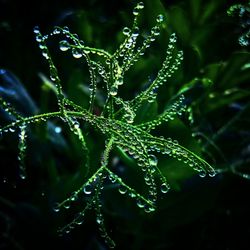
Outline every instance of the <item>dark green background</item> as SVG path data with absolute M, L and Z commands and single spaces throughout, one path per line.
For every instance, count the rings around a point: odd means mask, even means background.
M 213 178 L 201 178 L 177 161 L 159 157 L 159 166 L 170 182 L 173 189 L 166 195 L 160 195 L 156 212 L 152 214 L 147 214 L 137 208 L 135 201 L 119 194 L 112 185 L 108 186 L 103 198 L 104 210 L 108 231 L 117 244 L 117 249 L 213 249 L 228 250 L 249 249 L 250 239 L 249 193 L 250 181 L 234 173 L 234 168 L 241 173 L 249 174 L 250 147 L 249 114 L 249 84 L 250 80 L 249 67 L 245 69 L 244 65 L 249 62 L 249 48 L 243 48 L 238 43 L 238 37 L 245 31 L 241 25 L 243 21 L 249 20 L 249 14 L 243 19 L 227 16 L 227 10 L 233 3 L 246 3 L 247 1 L 197 0 L 177 1 L 169 1 L 147 0 L 139 22 L 143 35 L 154 25 L 156 16 L 161 12 L 165 18 L 161 36 L 125 78 L 126 82 L 122 87 L 121 96 L 125 99 L 133 98 L 137 92 L 147 83 L 149 78 L 154 78 L 162 63 L 170 34 L 175 31 L 178 37 L 177 48 L 184 50 L 184 60 L 180 68 L 167 85 L 161 89 L 157 102 L 150 107 L 144 107 L 138 119 L 145 120 L 152 118 L 164 109 L 171 97 L 179 91 L 186 91 L 187 102 L 193 109 L 194 121 L 191 125 L 186 115 L 166 125 L 163 125 L 154 133 L 178 139 L 180 143 L 198 153 L 222 173 Z M 47 249 L 51 246 L 55 249 L 107 249 L 99 235 L 93 214 L 87 214 L 85 222 L 67 235 L 59 237 L 55 230 L 69 221 L 81 205 L 80 201 L 71 210 L 54 213 L 52 209 L 54 202 L 63 199 L 83 183 L 82 162 L 83 158 L 79 143 L 67 130 L 63 133 L 66 143 L 55 141 L 40 127 L 31 129 L 27 155 L 28 179 L 22 182 L 18 177 L 17 146 L 17 138 L 16 134 L 6 135 L 0 139 L 0 249 Z M 113 53 L 122 41 L 122 27 L 132 25 L 132 10 L 135 5 L 135 1 L 100 0 L 78 1 L 9 1 L 0 0 L 0 68 L 7 69 L 17 76 L 23 84 L 41 112 L 56 109 L 55 97 L 42 83 L 38 73 L 48 76 L 47 64 L 41 55 L 32 31 L 35 25 L 40 26 L 42 33 L 50 33 L 55 25 L 62 26 L 66 25 L 90 46 L 101 48 Z M 73 60 L 69 54 L 64 55 L 58 49 L 56 41 L 51 41 L 50 48 L 63 81 L 64 90 L 71 99 L 81 105 L 86 106 L 88 100 L 86 94 L 80 90 L 80 86 L 88 81 L 86 64 Z M 103 140 L 96 131 L 88 130 L 88 139 L 93 167 L 97 167 L 100 155 L 104 147 Z M 118 161 L 118 173 L 132 186 L 140 189 L 142 185 L 141 177 L 135 169 L 124 166 L 124 162 Z M 60 121 L 52 121 L 61 126 Z M 1 116 L 1 125 L 5 122 Z M 203 135 L 211 140 L 210 143 Z

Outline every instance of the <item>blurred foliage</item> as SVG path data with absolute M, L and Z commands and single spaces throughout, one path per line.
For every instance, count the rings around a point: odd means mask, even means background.
M 157 211 L 153 214 L 141 213 L 130 199 L 125 199 L 115 192 L 108 193 L 105 197 L 105 214 L 112 237 L 116 240 L 119 249 L 178 249 L 182 247 L 194 249 L 248 249 L 250 232 L 247 199 L 250 188 L 249 176 L 250 146 L 249 94 L 250 68 L 249 47 L 238 44 L 238 38 L 242 31 L 239 27 L 239 20 L 227 15 L 227 10 L 234 4 L 247 4 L 243 1 L 189 0 L 185 1 L 157 0 L 146 0 L 145 9 L 140 21 L 144 32 L 153 26 L 155 18 L 161 12 L 166 18 L 164 29 L 160 37 L 144 57 L 127 76 L 126 83 L 123 87 L 122 94 L 125 99 L 135 95 L 136 91 L 143 88 L 154 77 L 164 58 L 169 36 L 174 31 L 178 38 L 178 47 L 184 51 L 184 61 L 177 73 L 161 91 L 157 102 L 148 109 L 141 111 L 142 117 L 153 116 L 162 111 L 170 98 L 181 92 L 186 93 L 191 110 L 184 119 L 175 121 L 161 127 L 156 133 L 176 138 L 185 146 L 204 156 L 221 173 L 212 179 L 201 179 L 177 162 L 166 157 L 159 160 L 161 170 L 169 176 L 169 180 L 174 188 L 167 196 L 160 199 Z M 32 134 L 27 160 L 29 177 L 24 183 L 17 178 L 16 146 L 14 137 L 1 138 L 0 161 L 6 163 L 1 167 L 0 220 L 0 249 L 44 249 L 52 244 L 58 249 L 105 249 L 91 218 L 86 220 L 84 224 L 69 235 L 59 238 L 56 232 L 58 225 L 64 224 L 69 220 L 70 214 L 60 215 L 53 213 L 52 206 L 55 201 L 64 198 L 80 185 L 83 174 L 81 170 L 82 154 L 76 139 L 65 132 L 66 142 L 62 139 L 55 138 L 39 127 Z M 47 87 L 45 78 L 40 76 L 48 76 L 48 70 L 41 59 L 32 31 L 33 27 L 38 24 L 46 33 L 55 25 L 62 26 L 67 25 L 91 46 L 105 49 L 113 52 L 122 40 L 122 27 L 132 25 L 131 12 L 134 5 L 131 1 L 102 1 L 98 0 L 80 1 L 41 1 L 38 8 L 35 1 L 29 3 L 2 0 L 0 18 L 0 68 L 8 69 L 15 74 L 24 85 L 35 104 L 42 112 L 53 110 L 56 104 L 53 92 Z M 86 106 L 86 94 L 84 87 L 88 81 L 88 73 L 85 66 L 69 58 L 62 57 L 55 46 L 53 55 L 60 64 L 65 92 L 78 104 Z M 98 134 L 93 131 L 87 137 L 94 159 L 93 166 L 98 163 L 102 146 L 98 144 Z M 124 167 L 122 160 L 118 160 L 118 169 L 124 176 L 135 173 L 129 168 Z M 249 14 L 245 17 L 249 24 Z

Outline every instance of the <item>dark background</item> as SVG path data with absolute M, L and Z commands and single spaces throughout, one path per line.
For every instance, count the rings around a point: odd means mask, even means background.
M 177 47 L 184 51 L 184 62 L 167 86 L 160 92 L 156 107 L 150 111 L 152 116 L 163 110 L 171 96 L 186 86 L 189 90 L 187 92 L 188 101 L 193 110 L 194 121 L 190 123 L 187 116 L 160 127 L 156 134 L 177 138 L 183 145 L 200 154 L 218 170 L 219 174 L 213 178 L 201 178 L 178 162 L 159 157 L 159 166 L 171 183 L 172 189 L 167 195 L 160 195 L 156 212 L 147 214 L 137 208 L 133 200 L 122 196 L 113 189 L 105 190 L 103 199 L 106 222 L 108 230 L 117 244 L 117 249 L 213 249 L 228 250 L 249 249 L 250 239 L 249 193 L 250 189 L 249 161 L 250 157 L 249 102 L 249 47 L 239 46 L 238 39 L 249 27 L 249 8 L 241 19 L 237 14 L 233 17 L 227 16 L 227 10 L 232 4 L 239 3 L 246 4 L 246 1 L 205 1 L 193 0 L 181 1 L 147 0 L 140 18 L 141 31 L 145 34 L 154 24 L 157 14 L 162 13 L 166 20 L 160 37 L 128 75 L 122 90 L 122 96 L 126 99 L 131 98 L 159 70 L 164 57 L 168 39 L 171 32 L 176 32 L 178 39 Z M 99 235 L 93 214 L 89 212 L 84 223 L 69 234 L 59 237 L 56 231 L 58 227 L 66 224 L 79 209 L 81 203 L 67 211 L 53 213 L 53 203 L 64 198 L 82 183 L 81 174 L 76 175 L 81 169 L 82 156 L 80 147 L 70 133 L 65 132 L 64 139 L 47 136 L 47 141 L 43 136 L 44 130 L 39 125 L 38 129 L 32 128 L 28 142 L 27 161 L 28 178 L 23 182 L 18 176 L 17 147 L 17 137 L 15 133 L 0 138 L 0 249 L 47 249 L 51 247 L 58 249 L 107 249 Z M 102 48 L 112 53 L 119 45 L 123 38 L 121 31 L 123 27 L 131 25 L 133 16 L 132 11 L 136 1 L 102 1 L 98 0 L 80 1 L 0 1 L 0 68 L 8 70 L 17 76 L 41 112 L 56 109 L 55 96 L 45 89 L 39 74 L 48 75 L 48 68 L 41 55 L 33 34 L 33 29 L 37 24 L 43 33 L 50 33 L 55 25 L 62 26 L 67 25 L 73 33 L 77 33 L 89 46 Z M 63 80 L 65 92 L 80 105 L 86 105 L 87 96 L 76 87 L 88 81 L 86 66 L 61 53 L 55 43 L 51 42 L 51 51 Z M 98 162 L 98 157 L 103 149 L 103 141 L 98 134 L 92 131 L 89 140 L 93 162 Z M 136 187 L 140 185 L 139 177 L 125 167 L 123 162 L 119 161 L 120 174 Z M 16 103 L 19 108 L 24 107 L 25 112 L 32 112 L 32 107 L 27 107 L 28 102 L 21 98 Z M 6 123 L 4 115 L 1 119 L 1 124 Z

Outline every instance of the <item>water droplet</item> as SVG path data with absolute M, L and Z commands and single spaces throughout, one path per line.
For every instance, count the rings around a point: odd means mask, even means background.
M 85 186 L 83 190 L 84 193 L 88 195 L 90 195 L 92 192 L 92 186 L 88 184 L 88 185 Z
M 36 41 L 40 43 L 41 41 L 42 43 L 43 39 L 42 35 L 38 33 L 36 36 Z
M 72 50 L 72 54 L 74 58 L 78 59 L 82 57 L 83 56 L 82 51 L 76 48 L 75 48 L 73 49 Z
M 39 27 L 37 26 L 36 25 L 33 29 L 33 32 L 36 34 L 40 33 Z
M 67 42 L 69 41 L 63 40 L 61 42 L 60 40 L 59 47 L 61 51 L 66 51 L 70 49 L 70 44 Z
M 53 207 L 54 212 L 59 212 L 60 211 L 60 207 L 59 203 L 55 203 L 55 205 Z
M 42 56 L 46 58 L 44 59 L 49 59 L 48 50 L 47 49 L 43 49 L 42 52 Z
M 117 85 L 122 85 L 123 83 L 123 77 L 118 77 L 115 83 Z
M 106 64 L 109 65 L 110 65 L 111 61 L 109 58 L 106 60 Z M 93 69 L 94 64 L 92 67 Z
M 199 176 L 202 178 L 204 178 L 206 176 L 206 172 L 203 170 L 199 172 Z
M 114 96 L 117 95 L 117 90 L 118 92 L 117 86 L 113 86 L 115 85 L 111 86 L 110 91 L 110 95 Z
M 69 31 L 69 29 L 66 25 L 65 27 L 64 25 L 63 30 L 64 33 L 68 33 Z
M 73 194 L 70 198 L 71 201 L 76 201 L 78 197 L 77 194 Z
M 162 14 L 159 14 L 157 17 L 156 21 L 159 23 L 163 22 L 164 18 Z
M 139 2 L 136 7 L 139 9 L 143 9 L 144 7 L 144 3 L 143 2 Z
M 152 207 L 148 205 L 146 205 L 144 206 L 144 210 L 147 214 L 148 213 L 155 211 L 156 210 Z
M 126 113 L 126 115 L 125 113 L 123 117 L 126 122 L 130 124 L 133 123 L 134 119 L 134 117 L 135 115 L 131 113 Z M 136 159 L 136 156 L 135 157 Z
M 119 191 L 121 194 L 125 194 L 127 192 L 127 188 L 125 186 L 121 186 L 120 188 L 119 186 Z
M 67 200 L 64 201 L 63 206 L 65 209 L 69 209 L 71 204 L 71 201 L 67 199 Z
M 114 176 L 110 175 L 108 176 L 110 177 L 108 177 L 111 182 L 111 183 L 115 183 L 116 182 L 116 178 Z
M 188 165 L 191 167 L 194 167 L 194 163 L 192 162 L 191 161 Z
M 15 129 L 13 128 L 9 128 L 9 131 L 13 133 L 14 131 L 15 133 Z
M 129 35 L 131 30 L 127 27 L 124 27 L 123 29 L 123 33 L 126 37 L 127 36 Z
M 59 34 L 60 34 L 60 30 L 57 26 L 53 31 L 53 33 L 54 35 Z
M 160 188 L 161 192 L 165 194 L 166 193 L 169 191 L 170 187 L 167 183 L 163 183 Z
M 20 171 L 19 175 L 22 180 L 25 180 L 26 179 L 26 175 L 25 171 Z
M 128 195 L 132 198 L 135 198 L 136 196 L 136 194 L 132 192 L 131 191 Z
M 78 225 L 81 225 L 83 223 L 84 219 L 84 215 L 85 214 L 82 213 L 78 214 L 78 216 L 74 219 L 74 223 Z
M 133 11 L 133 15 L 137 16 L 139 13 L 139 8 L 136 6 Z
M 216 175 L 216 171 L 214 170 L 212 170 L 208 173 L 209 177 L 214 177 Z
M 156 167 L 158 163 L 158 160 L 156 156 L 151 154 L 150 156 L 149 154 L 149 161 L 151 166 Z
M 73 125 L 74 129 L 78 129 L 80 127 L 80 123 L 76 120 L 77 121 L 74 121 Z
M 144 208 L 145 205 L 143 200 L 139 199 L 138 199 L 136 203 L 139 208 Z
M 54 67 L 50 67 L 50 78 L 52 81 L 56 81 L 57 77 L 57 69 Z
M 103 216 L 102 215 L 98 215 L 96 218 L 96 222 L 99 224 L 103 223 Z
M 150 212 L 154 212 L 155 211 L 155 207 L 151 206 L 149 206 L 149 210 Z
M 79 43 L 81 47 L 84 47 L 85 44 L 83 40 L 80 40 Z
M 133 32 L 132 36 L 137 37 L 139 34 L 139 28 L 136 26 L 133 31 Z

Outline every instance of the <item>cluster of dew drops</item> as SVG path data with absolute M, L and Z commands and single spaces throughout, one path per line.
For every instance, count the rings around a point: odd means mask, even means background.
M 66 38 L 73 39 L 74 44 L 76 47 L 72 46 L 67 40 L 61 40 L 59 43 L 59 49 L 64 52 L 71 50 L 73 58 L 80 59 L 83 55 L 83 51 L 76 46 L 80 46 L 84 47 L 85 45 L 84 41 L 80 40 L 77 34 L 70 34 L 68 26 L 62 27 L 64 28 L 55 27 L 50 36 L 64 34 Z M 49 37 L 49 35 L 41 35 L 40 31 L 38 26 L 35 26 L 33 30 L 34 34 L 35 34 L 35 38 L 38 43 L 41 50 L 42 50 L 42 54 L 45 58 L 45 59 L 49 60 L 49 53 L 47 47 L 45 46 L 45 42 Z M 129 48 L 134 40 L 139 34 L 139 29 L 136 25 L 133 30 L 133 33 L 131 34 L 131 29 L 124 26 L 123 33 L 126 37 L 131 35 L 130 42 L 126 44 L 126 47 Z M 144 8 L 144 2 L 139 2 L 135 7 L 133 11 L 133 16 L 138 16 L 140 11 Z M 154 26 L 151 32 L 151 42 L 155 39 L 154 37 L 160 34 L 159 26 Z M 50 71 L 50 77 L 52 81 L 55 81 L 56 79 L 54 72 L 56 69 L 52 68 Z M 162 23 L 164 19 L 163 14 L 159 14 L 156 19 L 157 23 Z M 122 84 L 122 80 L 118 78 L 117 85 Z M 90 53 L 90 50 L 84 50 L 84 53 Z M 113 91 L 113 95 L 117 95 L 117 91 Z M 109 60 L 108 58 L 106 64 L 110 64 Z M 99 52 L 91 51 L 91 53 L 97 53 Z

